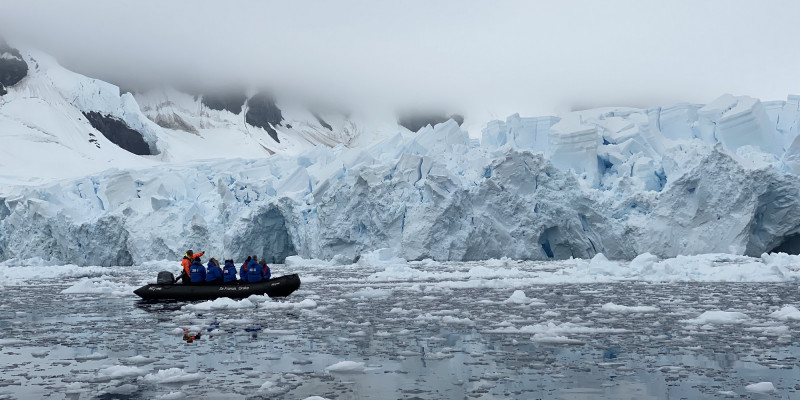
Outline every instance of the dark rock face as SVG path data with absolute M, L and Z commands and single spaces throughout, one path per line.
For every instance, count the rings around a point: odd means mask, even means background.
M 417 132 L 422 128 L 428 125 L 434 126 L 437 124 L 445 122 L 452 119 L 460 125 L 464 122 L 464 117 L 458 114 L 453 114 L 449 116 L 430 114 L 425 115 L 419 114 L 414 115 L 409 115 L 401 116 L 398 121 L 398 124 L 408 129 L 413 132 Z
M 282 124 L 283 118 L 281 111 L 276 105 L 273 97 L 263 93 L 258 93 L 247 101 L 247 110 L 245 120 L 247 124 L 265 129 L 276 142 L 280 143 L 274 127 Z
M 247 98 L 244 94 L 239 94 L 231 93 L 233 94 L 213 95 L 203 95 L 201 102 L 204 105 L 209 108 L 220 111 L 225 110 L 237 115 L 241 112 Z
M 154 120 L 156 124 L 164 128 L 170 129 L 179 130 L 191 133 L 199 133 L 196 129 L 177 114 L 172 113 L 167 115 L 163 114 L 158 114 Z
M 125 122 L 110 116 L 103 115 L 98 112 L 89 112 L 84 114 L 94 128 L 101 132 L 105 137 L 118 146 L 136 155 L 151 155 L 153 154 L 149 146 L 145 141 L 141 133 L 130 128 Z
M 18 50 L 10 47 L 0 38 L 0 96 L 5 95 L 7 92 L 6 88 L 15 85 L 27 75 L 28 67 L 26 63 L 22 58 Z
M 319 114 L 313 113 L 313 115 L 317 120 L 320 124 L 322 126 L 327 129 L 331 131 L 333 131 L 333 129 L 330 124 L 329 124 L 318 115 Z

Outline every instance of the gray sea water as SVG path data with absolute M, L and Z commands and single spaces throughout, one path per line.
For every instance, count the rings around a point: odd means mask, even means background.
M 768 315 L 784 305 L 800 305 L 798 285 L 786 283 L 641 283 L 531 285 L 522 289 L 529 300 L 523 303 L 508 302 L 517 288 L 498 280 L 484 286 L 418 281 L 365 282 L 371 271 L 357 268 L 273 267 L 275 274 L 297 272 L 305 279 L 299 291 L 284 299 L 261 299 L 236 309 L 193 310 L 184 302 L 146 303 L 131 295 L 63 294 L 77 279 L 8 286 L 0 292 L 0 399 L 35 399 L 272 398 L 303 399 L 313 396 L 335 399 L 693 399 L 710 398 L 800 399 L 800 321 L 778 321 Z M 687 323 L 709 309 L 742 312 L 749 318 L 735 323 Z M 153 272 L 131 269 L 99 279 L 134 286 Z M 652 311 L 613 312 L 602 309 L 607 303 L 650 306 Z M 747 391 L 747 385 L 770 381 L 776 390 L 765 393 Z M 454 263 L 430 268 L 467 271 L 470 266 Z

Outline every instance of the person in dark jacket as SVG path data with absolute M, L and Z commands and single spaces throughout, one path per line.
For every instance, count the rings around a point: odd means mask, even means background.
M 270 269 L 267 265 L 265 260 L 263 258 L 259 263 L 260 266 L 262 270 L 262 276 L 264 280 L 270 279 L 271 275 L 271 273 Z
M 225 264 L 223 268 L 223 281 L 226 283 L 230 282 L 234 282 L 237 280 L 236 269 L 233 260 L 225 260 Z
M 240 278 L 242 282 L 247 282 L 247 266 L 251 260 L 251 256 L 248 256 L 244 263 L 241 265 L 239 273 Z
M 201 262 L 199 257 L 195 258 L 190 266 L 190 274 L 189 272 L 191 283 L 200 283 L 205 281 L 206 275 L 206 269 Z
M 207 273 L 205 279 L 206 282 L 223 282 L 223 274 L 218 262 L 215 258 L 211 258 L 208 265 Z
M 253 283 L 260 282 L 263 278 L 263 269 L 259 266 L 257 256 L 252 256 L 251 260 L 247 266 L 247 282 Z

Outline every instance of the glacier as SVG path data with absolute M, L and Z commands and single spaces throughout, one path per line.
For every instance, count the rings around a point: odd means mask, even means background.
M 745 96 L 724 95 L 708 104 L 683 104 L 645 109 L 611 107 L 571 112 L 561 116 L 522 117 L 518 114 L 486 123 L 478 139 L 451 120 L 412 132 L 395 124 L 318 115 L 280 100 L 276 103 L 286 122 L 274 127 L 281 141 L 273 141 L 268 131 L 248 125 L 243 114 L 205 108 L 200 99 L 169 89 L 141 94 L 121 94 L 117 87 L 67 71 L 45 56 L 25 53 L 28 61 L 37 60 L 29 75 L 0 98 L 0 134 L 3 142 L 0 187 L 0 261 L 39 258 L 80 265 L 137 265 L 149 260 L 178 258 L 189 248 L 230 259 L 257 253 L 278 264 L 293 255 L 319 259 L 357 260 L 361 255 L 383 248 L 406 260 L 470 261 L 504 257 L 523 260 L 591 258 L 600 253 L 611 259 L 630 259 L 647 252 L 662 258 L 713 252 L 755 256 L 775 250 L 795 252 L 800 248 L 800 138 L 800 95 L 769 103 Z M 82 112 L 101 111 L 137 130 L 154 151 L 151 156 L 135 156 L 96 134 L 100 147 L 85 140 L 90 128 Z M 52 163 L 25 165 L 28 159 L 44 152 L 54 153 Z

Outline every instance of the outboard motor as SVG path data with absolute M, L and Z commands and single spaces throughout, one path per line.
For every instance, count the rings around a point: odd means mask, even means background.
M 162 271 L 158 273 L 157 278 L 157 284 L 173 284 L 175 281 L 174 276 L 171 272 L 167 271 Z

